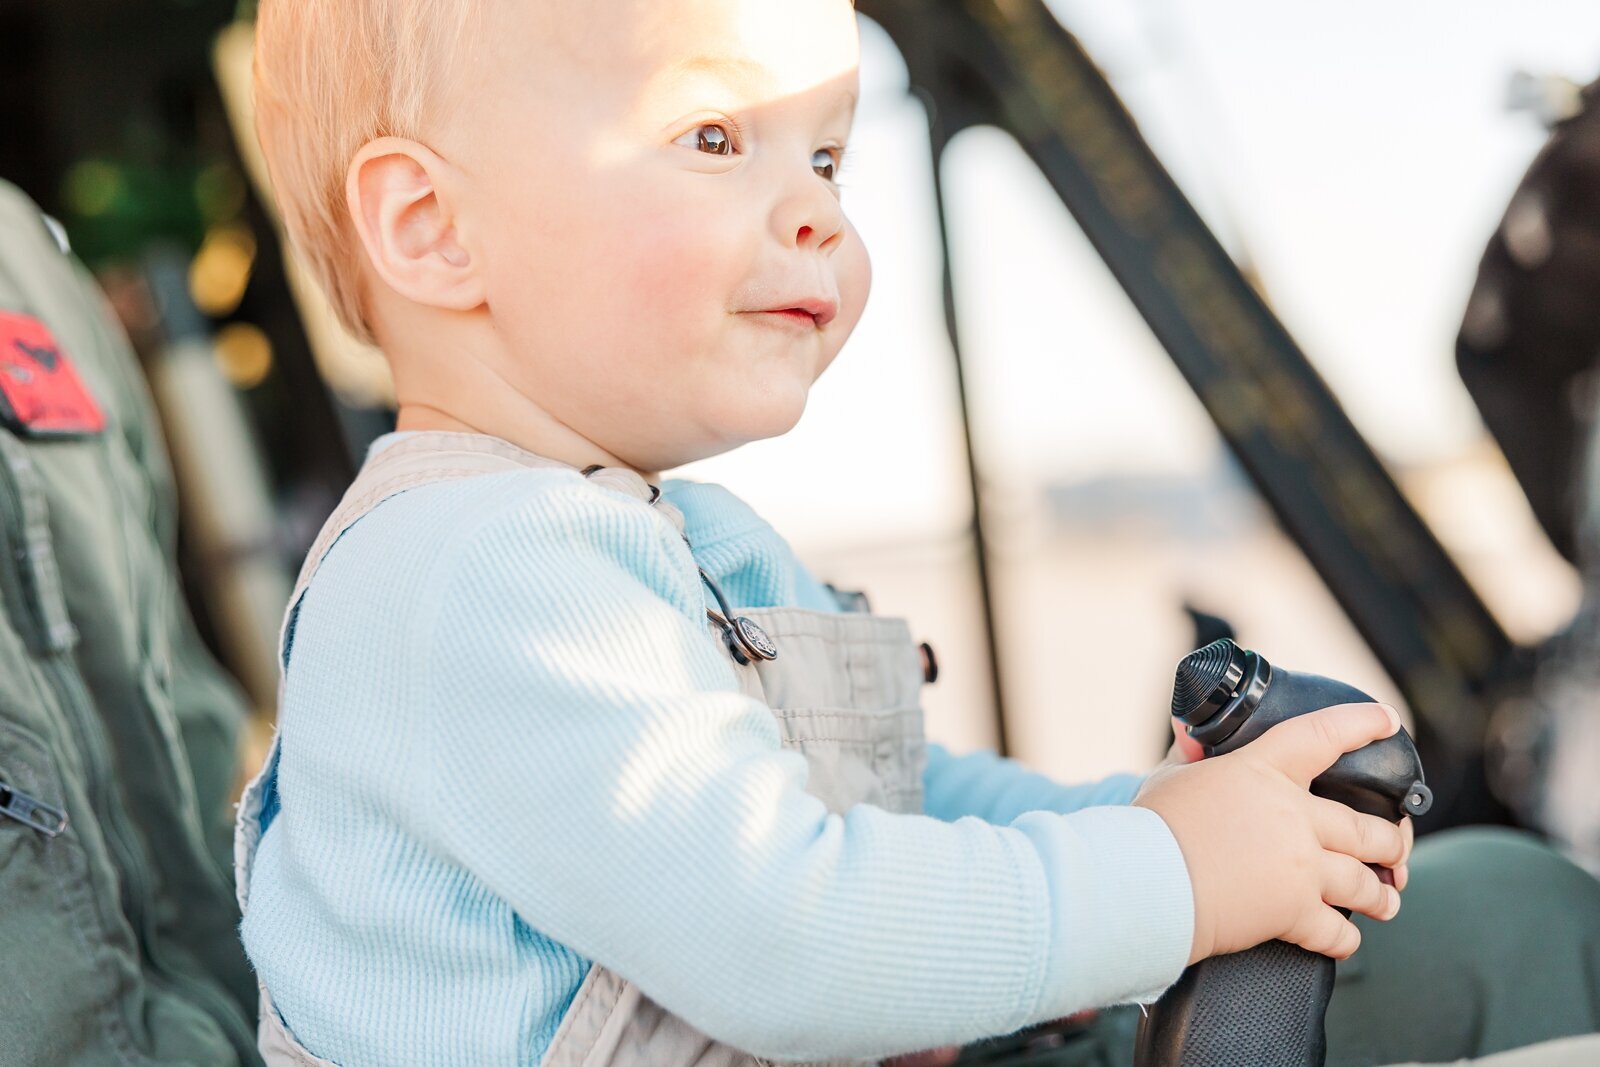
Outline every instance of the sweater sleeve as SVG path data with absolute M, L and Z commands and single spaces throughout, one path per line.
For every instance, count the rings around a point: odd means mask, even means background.
M 1112 775 L 1094 782 L 1068 786 L 986 749 L 962 755 L 952 755 L 942 746 L 930 743 L 923 776 L 925 813 L 948 821 L 971 815 L 992 823 L 1005 824 L 1030 811 L 1048 811 L 1067 814 L 1091 807 L 1130 804 L 1146 775 L 1126 773 Z
M 1177 842 L 1156 814 L 1133 807 L 1022 815 L 1005 825 L 894 814 L 862 804 L 838 816 L 807 793 L 804 757 L 782 749 L 770 709 L 740 692 L 731 664 L 709 637 L 692 560 L 670 525 L 637 501 L 585 485 L 564 485 L 502 508 L 467 536 L 430 590 L 433 624 L 419 629 L 417 654 L 430 711 L 423 828 L 434 846 L 472 872 L 530 925 L 631 980 L 657 1002 L 717 1039 L 770 1059 L 873 1056 L 1003 1033 L 1085 1007 L 1152 997 L 1180 974 L 1192 937 L 1192 893 Z

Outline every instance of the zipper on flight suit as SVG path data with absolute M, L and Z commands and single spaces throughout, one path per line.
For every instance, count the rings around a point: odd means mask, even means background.
M 57 837 L 66 827 L 69 818 L 65 811 L 42 801 L 8 785 L 4 771 L 0 769 L 0 815 L 21 823 L 51 838 Z
M 154 882 L 138 838 L 124 807 L 109 786 L 113 772 L 100 726 L 89 709 L 90 698 L 76 672 L 53 656 L 43 664 L 59 703 L 67 709 L 82 753 L 91 807 L 101 816 L 102 834 L 124 879 L 124 909 L 148 963 L 145 973 L 149 985 L 179 992 L 208 1013 L 238 1047 L 251 1048 L 255 1039 L 239 1007 L 221 991 L 195 979 L 171 964 L 157 934 L 153 909 Z

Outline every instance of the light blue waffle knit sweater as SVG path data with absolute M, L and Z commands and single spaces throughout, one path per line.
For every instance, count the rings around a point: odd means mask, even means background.
M 805 760 L 782 749 L 769 709 L 739 692 L 730 661 L 706 636 L 700 562 L 738 606 L 836 607 L 777 532 L 718 485 L 668 480 L 663 493 L 684 513 L 693 559 L 668 518 L 641 501 L 563 470 L 532 469 L 419 487 L 390 498 L 340 538 L 307 590 L 296 627 L 281 714 L 281 757 L 253 875 L 243 943 L 289 1026 L 314 1053 L 344 1065 L 536 1065 L 592 961 L 600 961 L 707 1034 L 768 1058 L 869 1057 L 1000 1034 L 1090 1006 L 1152 998 L 1181 973 L 1192 938 L 1192 892 L 1179 847 L 1158 815 L 1129 805 L 1136 775 L 1068 788 L 985 751 L 958 757 L 932 744 L 925 777 L 926 815 L 892 814 L 864 804 L 838 816 L 804 791 Z

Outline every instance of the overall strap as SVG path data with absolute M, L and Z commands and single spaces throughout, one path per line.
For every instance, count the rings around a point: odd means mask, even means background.
M 502 439 L 484 434 L 441 431 L 420 431 L 401 438 L 370 456 L 319 533 L 299 572 L 280 631 L 278 650 L 280 669 L 285 667 L 303 594 L 331 547 L 346 530 L 387 499 L 406 490 L 433 483 L 529 468 L 549 468 L 578 472 L 572 465 L 533 453 Z M 683 533 L 684 517 L 636 472 L 625 468 L 604 467 L 585 472 L 588 480 L 652 503 Z

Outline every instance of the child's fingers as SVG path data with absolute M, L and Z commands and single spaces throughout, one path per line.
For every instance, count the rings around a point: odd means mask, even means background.
M 1297 928 L 1285 939 L 1308 950 L 1339 959 L 1348 958 L 1359 946 L 1361 938 L 1360 932 L 1353 923 L 1330 906 L 1323 905 L 1308 914 Z
M 1289 719 L 1270 728 L 1258 740 L 1238 751 L 1266 761 L 1304 788 L 1342 755 L 1392 735 L 1400 725 L 1397 713 L 1385 704 L 1344 704 L 1321 709 Z
M 1386 873 L 1388 883 L 1403 892 L 1409 882 L 1409 860 L 1414 844 L 1414 831 L 1411 818 L 1408 816 L 1401 819 L 1400 828 L 1404 841 L 1404 854 L 1399 862 L 1390 866 Z M 1384 876 L 1385 872 L 1380 871 L 1380 877 Z
M 1322 898 L 1327 904 L 1345 908 L 1382 920 L 1392 918 L 1399 910 L 1399 892 L 1393 888 L 1383 884 L 1378 875 L 1367 865 L 1341 853 L 1325 852 L 1322 859 Z
M 1409 838 L 1407 832 L 1397 825 L 1378 817 L 1361 813 L 1342 803 L 1317 796 L 1313 798 L 1314 824 L 1318 840 L 1325 849 L 1350 856 L 1365 863 L 1374 863 L 1389 867 L 1403 864 L 1409 852 Z

